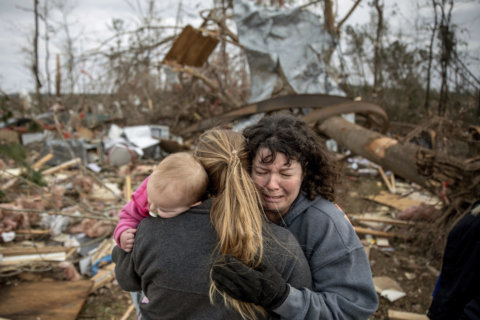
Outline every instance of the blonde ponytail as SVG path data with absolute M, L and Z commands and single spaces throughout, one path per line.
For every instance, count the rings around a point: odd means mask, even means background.
M 210 212 L 211 222 L 215 229 L 219 239 L 219 250 L 222 258 L 228 254 L 235 257 L 247 265 L 253 267 L 259 264 L 263 255 L 263 243 L 262 228 L 264 221 L 264 216 L 261 211 L 259 195 L 251 178 L 248 171 L 248 154 L 245 148 L 245 141 L 241 134 L 229 130 L 211 129 L 200 136 L 195 151 L 195 155 L 205 168 L 210 178 L 209 192 L 212 198 L 212 206 Z M 210 290 L 210 298 L 212 302 L 215 293 L 220 294 L 226 304 L 231 306 L 241 314 L 244 319 L 255 319 L 260 315 L 265 315 L 264 309 L 257 305 L 236 300 L 224 294 L 216 289 L 213 281 L 211 281 Z

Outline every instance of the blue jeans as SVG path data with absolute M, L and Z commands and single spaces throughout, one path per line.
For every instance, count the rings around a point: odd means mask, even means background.
M 141 292 L 130 292 L 131 297 L 134 305 L 137 317 L 137 320 L 142 320 L 142 318 L 140 310 L 140 303 L 141 303 L 145 296 L 145 295 L 142 290 Z

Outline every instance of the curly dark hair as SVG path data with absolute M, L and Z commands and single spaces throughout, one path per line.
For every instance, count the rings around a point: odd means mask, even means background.
M 331 201 L 335 201 L 335 190 L 334 186 L 339 176 L 339 172 L 335 162 L 328 151 L 322 138 L 311 128 L 306 123 L 287 113 L 278 113 L 263 117 L 259 122 L 246 128 L 243 132 L 246 140 L 250 161 L 253 160 L 259 148 L 268 148 L 272 154 L 261 161 L 265 163 L 272 163 L 275 159 L 277 153 L 284 153 L 288 161 L 295 160 L 301 164 L 304 176 L 302 183 L 301 189 L 311 201 L 319 195 Z

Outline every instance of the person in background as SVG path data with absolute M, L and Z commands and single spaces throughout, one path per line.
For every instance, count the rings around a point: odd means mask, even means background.
M 128 253 L 118 247 L 113 248 L 112 258 L 116 264 L 115 273 L 120 286 L 127 291 L 143 291 L 150 303 L 140 305 L 142 317 L 146 319 L 251 319 L 266 318 L 270 316 L 264 308 L 258 305 L 260 301 L 268 307 L 275 308 L 277 302 L 282 300 L 295 288 L 311 287 L 311 276 L 309 266 L 297 241 L 288 230 L 267 222 L 260 206 L 260 197 L 248 172 L 248 157 L 243 136 L 232 131 L 212 129 L 200 136 L 194 154 L 205 169 L 209 177 L 208 191 L 209 199 L 179 215 L 169 219 L 147 217 L 139 223 L 132 252 Z M 239 301 L 217 290 L 210 277 L 212 267 L 228 264 L 235 266 L 237 262 L 242 265 L 247 265 L 251 268 L 244 276 L 256 279 L 264 284 L 265 290 L 253 297 L 255 303 Z M 265 271 L 265 265 L 274 266 Z M 259 279 L 257 273 L 264 275 Z
M 433 300 L 428 312 L 428 317 L 433 320 L 476 320 L 480 319 L 480 200 L 473 205 L 472 210 L 457 222 L 448 235 L 442 262 L 442 269 L 433 294 Z
M 283 319 L 368 319 L 378 308 L 378 298 L 374 288 L 370 266 L 364 249 L 352 226 L 341 210 L 334 204 L 335 198 L 334 183 L 338 175 L 321 139 L 307 124 L 288 114 L 275 114 L 262 118 L 258 123 L 244 129 L 244 134 L 252 163 L 251 175 L 260 194 L 264 210 L 269 220 L 291 231 L 299 242 L 308 261 L 312 273 L 313 289 L 305 288 L 291 288 L 287 296 L 280 299 L 272 306 L 257 302 Z M 215 266 L 212 272 L 212 278 L 219 289 L 240 300 L 253 302 L 251 297 L 267 289 L 260 280 L 263 276 L 261 272 L 254 274 L 259 278 L 246 280 L 243 274 L 248 273 L 249 265 L 230 264 Z M 264 266 L 265 273 L 273 273 L 276 265 L 271 264 Z

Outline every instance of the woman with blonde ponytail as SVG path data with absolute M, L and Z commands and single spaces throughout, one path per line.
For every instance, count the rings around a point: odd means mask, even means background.
M 259 195 L 249 174 L 248 154 L 245 148 L 245 140 L 241 134 L 226 130 L 212 129 L 200 135 L 193 154 L 204 167 L 209 178 L 207 201 L 171 219 L 147 218 L 140 223 L 132 253 L 127 253 L 120 249 L 114 249 L 113 259 L 116 263 L 117 280 L 123 289 L 129 291 L 143 291 L 149 302 L 140 306 L 142 316 L 146 319 L 267 319 L 276 315 L 265 312 L 262 306 L 281 303 L 288 294 L 290 287 L 312 287 L 310 270 L 303 253 L 294 237 L 286 229 L 268 223 L 261 209 Z M 253 273 L 260 271 L 266 275 L 261 281 L 273 288 L 266 290 L 250 303 L 235 300 L 221 290 L 217 290 L 215 283 L 211 278 L 211 271 L 215 266 L 230 264 L 233 259 L 250 266 Z M 264 262 L 277 267 L 271 278 L 264 271 Z M 251 274 L 244 274 L 247 280 Z

